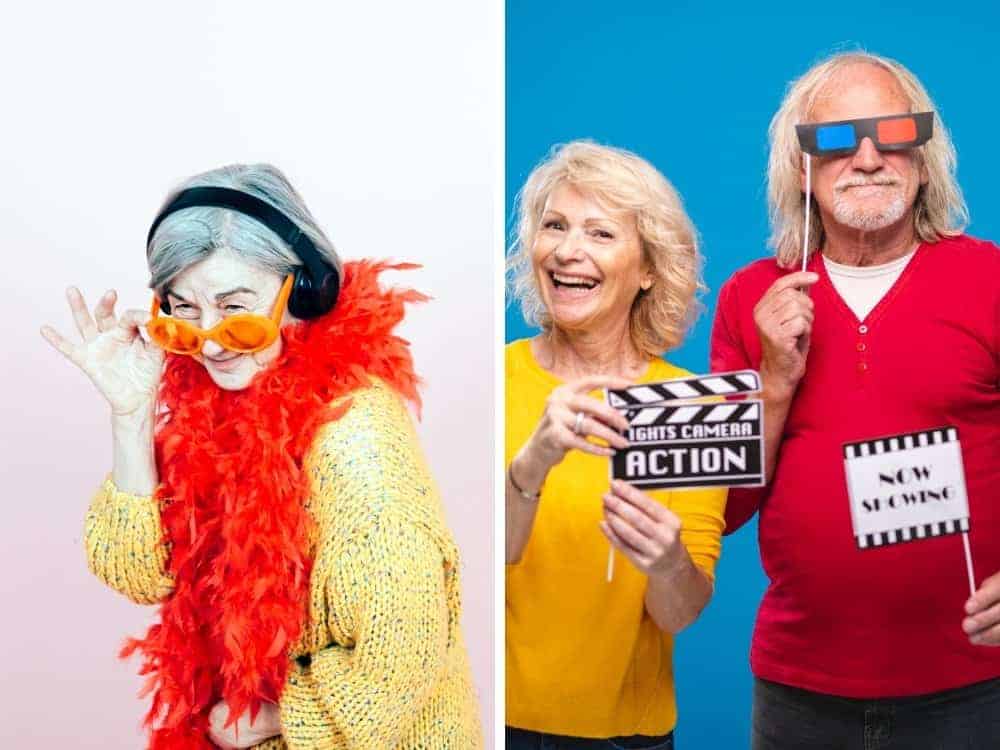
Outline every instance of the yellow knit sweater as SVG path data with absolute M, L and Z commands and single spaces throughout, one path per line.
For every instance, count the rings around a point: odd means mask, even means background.
M 463 750 L 483 747 L 478 711 L 460 624 L 459 557 L 444 520 L 439 497 L 423 458 L 405 404 L 389 387 L 379 383 L 351 394 L 352 406 L 344 416 L 321 429 L 304 463 L 313 483 L 308 508 L 316 521 L 308 621 L 288 657 L 311 656 L 308 667 L 294 661 L 280 701 L 282 735 L 255 746 L 267 750 L 391 750 Z M 156 603 L 171 595 L 172 581 L 165 569 L 169 551 L 164 545 L 158 507 L 153 498 L 120 492 L 109 478 L 97 493 L 85 518 L 85 542 L 90 569 L 112 588 L 138 603 Z

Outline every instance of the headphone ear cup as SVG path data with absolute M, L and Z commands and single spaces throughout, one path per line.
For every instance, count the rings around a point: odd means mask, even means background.
M 171 310 L 170 305 L 168 300 L 164 298 L 164 299 L 160 300 L 160 309 L 164 314 L 169 315 L 171 314 Z
M 333 307 L 339 293 L 339 276 L 335 270 L 331 269 L 322 279 L 320 285 L 316 285 L 305 266 L 300 266 L 296 270 L 288 303 L 288 311 L 297 319 L 311 319 L 323 315 Z

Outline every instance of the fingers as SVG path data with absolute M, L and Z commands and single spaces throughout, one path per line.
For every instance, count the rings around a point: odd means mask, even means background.
M 100 299 L 94 310 L 94 319 L 99 332 L 106 332 L 114 328 L 117 323 L 114 313 L 114 306 L 118 296 L 114 290 L 108 290 Z
M 962 623 L 962 629 L 970 638 L 970 642 L 980 645 L 1000 645 L 1000 603 L 996 603 L 989 607 L 979 610 L 973 615 L 965 618 Z
M 585 417 L 579 422 L 580 426 L 579 432 L 575 430 L 577 418 L 574 414 L 573 421 L 573 426 L 569 429 L 579 436 L 585 436 L 587 435 L 604 440 L 610 445 L 616 448 L 623 449 L 628 447 L 628 440 L 618 432 L 609 428 L 597 420 L 590 417 Z
M 650 558 L 654 553 L 652 540 L 633 526 L 625 519 L 610 511 L 606 511 L 603 521 L 615 535 L 624 545 L 643 558 Z
M 575 449 L 598 456 L 610 457 L 616 453 L 614 449 L 596 444 L 589 441 L 584 437 L 570 433 L 571 437 L 567 440 L 566 449 Z
M 46 325 L 41 328 L 40 332 L 43 338 L 51 345 L 71 361 L 77 363 L 76 347 L 50 326 Z
M 115 338 L 125 343 L 132 342 L 139 334 L 139 328 L 146 325 L 150 319 L 150 315 L 147 311 L 131 309 L 124 312 L 117 321 L 116 326 L 112 329 L 115 333 Z
M 575 395 L 567 400 L 567 407 L 574 412 L 583 412 L 603 423 L 614 430 L 623 431 L 629 428 L 629 423 L 626 417 L 616 409 L 601 401 L 582 395 Z
M 794 272 L 786 275 L 776 281 L 767 291 L 764 296 L 765 299 L 771 296 L 775 296 L 789 289 L 794 289 L 806 291 L 819 280 L 819 275 L 813 272 Z
M 644 555 L 640 550 L 636 549 L 630 545 L 619 535 L 615 531 L 606 520 L 599 521 L 599 526 L 602 532 L 615 548 L 624 553 L 636 566 L 641 566 Z
M 81 336 L 85 341 L 89 341 L 96 337 L 98 333 L 97 327 L 87 308 L 81 292 L 75 287 L 68 287 L 66 294 L 67 298 L 77 329 Z
M 755 321 L 759 327 L 766 329 L 772 329 L 793 318 L 798 317 L 807 318 L 811 323 L 814 318 L 814 303 L 809 297 L 794 289 L 789 289 L 781 294 L 760 302 L 755 309 L 754 314 Z
M 774 322 L 780 325 L 797 317 L 804 317 L 811 325 L 815 316 L 814 303 L 809 297 L 793 290 L 774 300 L 773 306 L 766 312 Z
M 996 573 L 985 580 L 983 582 L 975 593 L 970 597 L 965 606 L 966 612 L 971 615 L 988 608 L 1000 601 L 1000 573 Z
M 675 523 L 679 527 L 680 523 L 678 517 L 667 508 L 627 482 L 620 480 L 614 480 L 611 484 L 611 493 L 616 505 L 627 506 L 631 512 L 643 515 L 653 523 Z

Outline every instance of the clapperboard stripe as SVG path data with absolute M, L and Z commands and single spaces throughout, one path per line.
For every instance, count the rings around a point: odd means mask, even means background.
M 863 549 L 919 539 L 929 538 L 948 534 L 969 532 L 969 521 L 967 517 L 955 520 L 896 529 L 876 534 L 868 534 L 856 537 L 859 548 Z
M 627 389 L 608 389 L 609 401 L 613 407 L 624 408 L 657 404 L 664 402 L 716 396 L 723 396 L 756 392 L 760 390 L 759 375 L 753 371 L 741 371 L 737 372 L 717 374 L 693 378 L 680 379 L 645 385 L 633 386 Z
M 702 424 L 722 422 L 751 421 L 758 419 L 759 411 L 757 403 L 736 402 L 723 404 L 672 406 L 655 406 L 629 410 L 626 415 L 632 427 L 643 426 L 654 426 L 672 424 Z
M 958 441 L 958 434 L 956 429 L 952 427 L 912 433 L 887 438 L 844 444 L 844 458 L 851 459 L 877 455 L 903 450 Z

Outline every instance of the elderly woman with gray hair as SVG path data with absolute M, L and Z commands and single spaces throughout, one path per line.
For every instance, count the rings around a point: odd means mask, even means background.
M 520 194 L 518 239 L 511 260 L 515 291 L 529 320 L 542 328 L 537 336 L 507 346 L 506 623 L 507 748 L 514 749 L 672 748 L 677 715 L 671 666 L 673 635 L 695 620 L 712 595 L 714 567 L 719 555 L 726 490 L 643 491 L 619 481 L 609 483 L 607 457 L 624 445 L 625 418 L 602 402 L 596 389 L 672 379 L 688 374 L 660 357 L 680 342 L 695 310 L 701 262 L 694 229 L 670 183 L 650 164 L 633 154 L 587 142 L 573 142 L 561 148 L 533 171 Z M 609 543 L 630 564 L 620 565 L 609 583 L 604 576 Z
M 392 332 L 415 292 L 380 288 L 377 275 L 388 265 L 364 261 L 343 264 L 297 194 L 278 169 L 257 165 L 225 167 L 193 178 L 168 200 L 149 233 L 147 253 L 154 296 L 151 311 L 115 312 L 116 292 L 106 292 L 90 315 L 79 290 L 69 289 L 69 303 L 81 338 L 73 342 L 46 326 L 43 336 L 90 377 L 112 408 L 113 466 L 86 514 L 86 549 L 90 567 L 108 585 L 138 603 L 161 603 L 160 617 L 143 638 L 128 641 L 122 655 L 141 654 L 152 705 L 147 716 L 151 748 L 476 748 L 482 741 L 459 618 L 459 560 L 404 402 L 420 404 L 408 346 Z

